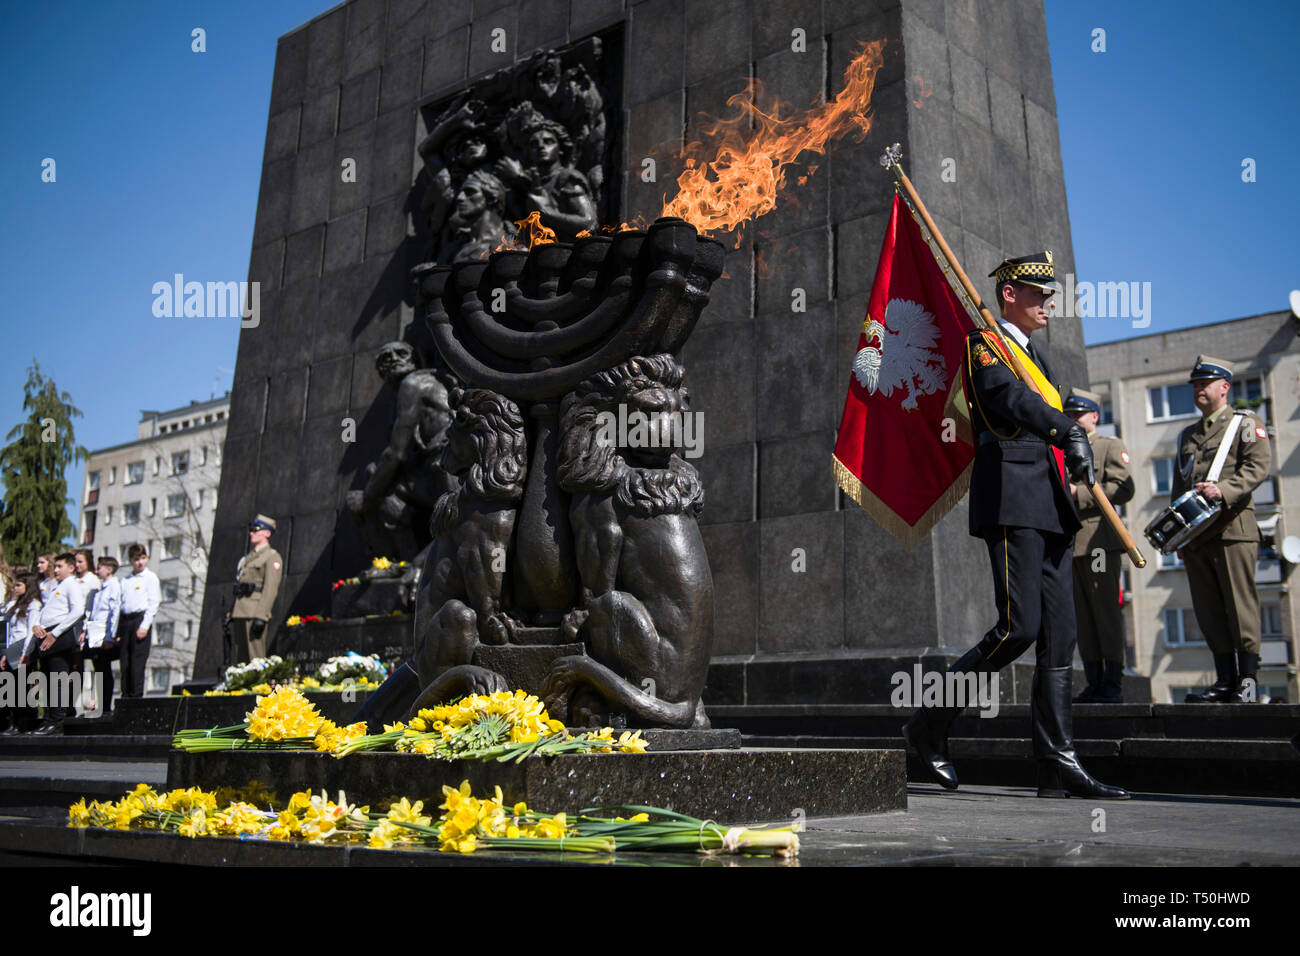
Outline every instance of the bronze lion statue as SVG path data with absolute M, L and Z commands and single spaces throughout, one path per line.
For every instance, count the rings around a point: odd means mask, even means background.
M 432 528 L 435 540 L 427 555 L 416 600 L 417 667 L 422 691 L 412 711 L 455 696 L 507 689 L 498 674 L 470 664 L 478 643 L 506 644 L 513 624 L 501 607 L 508 557 L 527 470 L 527 454 L 523 415 L 513 401 L 487 389 L 454 389 L 449 396 L 453 412 L 440 464 L 447 472 L 460 477 L 460 488 L 442 495 L 434 509 Z
M 567 615 L 562 629 L 568 639 L 582 640 L 589 655 L 558 658 L 542 691 L 551 715 L 572 725 L 626 723 L 631 726 L 709 727 L 701 701 L 713 639 L 713 582 L 696 518 L 702 506 L 703 489 L 696 470 L 679 456 L 681 429 L 690 401 L 682 383 L 684 370 L 670 354 L 634 358 L 584 381 L 563 399 L 557 480 L 571 496 L 570 515 L 581 587 L 580 606 Z

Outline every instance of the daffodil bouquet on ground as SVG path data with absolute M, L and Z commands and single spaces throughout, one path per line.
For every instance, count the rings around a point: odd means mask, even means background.
M 422 709 L 407 723 L 386 724 L 384 733 L 353 738 L 335 754 L 341 757 L 355 752 L 391 750 L 421 754 L 438 760 L 489 759 L 521 761 L 530 756 L 572 753 L 646 752 L 646 743 L 638 731 L 623 732 L 615 741 L 612 728 L 572 734 L 560 722 L 551 718 L 538 698 L 519 690 L 512 693 L 504 691 L 488 695 L 472 695 L 444 705 Z
M 491 797 L 476 798 L 466 780 L 459 788 L 443 787 L 442 813 L 436 822 L 423 812 L 423 801 L 400 798 L 383 815 L 349 803 L 341 791 L 333 802 L 325 794 L 295 793 L 281 811 L 247 802 L 265 794 L 244 795 L 223 805 L 217 794 L 192 788 L 160 794 L 142 783 L 117 802 L 79 801 L 69 808 L 69 826 L 170 832 L 193 838 L 218 836 L 304 842 L 312 844 L 362 843 L 375 848 L 436 847 L 445 852 L 471 853 L 481 849 L 597 853 L 624 851 L 668 851 L 795 856 L 799 850 L 798 834 L 791 828 L 723 828 L 712 822 L 653 807 L 615 807 L 599 813 L 631 813 L 631 817 L 602 815 L 586 810 L 571 818 L 564 813 L 548 814 L 531 809 L 522 801 L 508 807 L 498 786 Z
M 191 753 L 252 748 L 302 749 L 337 753 L 349 742 L 365 735 L 367 727 L 364 721 L 341 727 L 319 714 L 315 706 L 293 687 L 281 685 L 269 693 L 258 697 L 254 709 L 247 714 L 245 723 L 208 730 L 181 730 L 173 737 L 173 746 Z
M 385 725 L 385 733 L 367 736 L 364 721 L 341 727 L 320 715 L 315 706 L 294 688 L 283 684 L 259 698 L 245 723 L 206 730 L 182 730 L 173 737 L 173 746 L 191 753 L 253 748 L 316 750 L 342 757 L 361 751 L 396 751 L 416 753 L 440 760 L 489 759 L 521 761 L 529 756 L 574 753 L 644 752 L 647 746 L 639 731 L 623 732 L 616 741 L 611 727 L 572 735 L 560 722 L 550 718 L 539 699 L 521 691 L 470 696 L 449 704 L 421 710 L 408 724 Z

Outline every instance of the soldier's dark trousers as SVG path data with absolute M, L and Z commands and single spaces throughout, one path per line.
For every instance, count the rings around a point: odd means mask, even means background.
M 252 626 L 255 622 L 251 619 L 235 618 L 231 620 L 231 631 L 236 663 L 246 663 L 253 659 L 266 657 L 266 631 L 262 630 L 262 636 L 256 638 L 252 636 Z
M 1076 643 L 1076 623 L 1074 610 L 1072 572 L 1072 536 L 1016 527 L 990 528 L 984 535 L 992 567 L 998 622 L 975 647 L 991 669 L 1000 669 L 1015 660 L 1032 645 L 1036 647 L 1036 663 L 1039 668 L 1057 668 L 1071 666 Z
M 1081 659 L 1086 662 L 1113 661 L 1121 664 L 1125 661 L 1123 622 L 1119 597 L 1122 552 L 1110 552 L 1095 556 L 1091 554 L 1076 556 L 1073 560 L 1073 590 L 1077 623 L 1077 641 Z M 1098 562 L 1103 562 L 1099 570 Z
M 136 635 L 143 621 L 144 613 L 120 614 L 118 635 L 121 648 L 120 665 L 122 687 L 121 697 L 139 697 L 144 695 L 146 665 L 151 647 L 152 629 L 150 628 L 143 639 L 138 639 Z
M 1037 653 L 1032 692 L 1031 721 L 1035 756 L 1041 761 L 1052 761 L 1064 765 L 1077 765 L 1072 741 L 1070 687 L 1076 632 L 1072 577 L 1073 536 L 1017 527 L 991 528 L 984 536 L 990 557 L 999 622 L 954 669 L 1000 670 L 1033 645 Z
M 1254 579 L 1258 549 L 1256 541 L 1228 542 L 1213 540 L 1193 550 L 1185 550 L 1183 556 L 1196 619 L 1210 649 L 1215 654 L 1231 654 L 1241 651 L 1256 655 L 1260 654 L 1260 616 L 1258 596 Z

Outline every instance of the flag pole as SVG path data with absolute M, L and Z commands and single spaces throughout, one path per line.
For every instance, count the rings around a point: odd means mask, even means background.
M 891 172 L 934 239 L 949 266 L 978 312 L 977 318 L 988 331 L 992 331 L 1001 341 L 1018 377 L 1042 398 L 1042 393 L 1008 344 L 1001 326 L 984 303 L 935 224 L 911 182 L 901 167 L 902 149 L 897 143 L 886 149 L 880 158 L 880 164 Z M 1138 568 L 1144 568 L 1147 561 L 1105 494 L 1100 482 L 1095 480 L 1090 489 L 1104 517 L 1120 538 L 1133 565 Z

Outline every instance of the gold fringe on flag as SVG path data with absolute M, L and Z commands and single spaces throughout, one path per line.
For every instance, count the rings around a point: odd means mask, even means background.
M 973 458 L 940 498 L 920 517 L 915 525 L 909 525 L 859 481 L 850 469 L 832 453 L 832 476 L 840 488 L 865 511 L 908 549 L 912 549 L 928 535 L 938 521 L 960 501 L 968 489 L 973 463 Z

